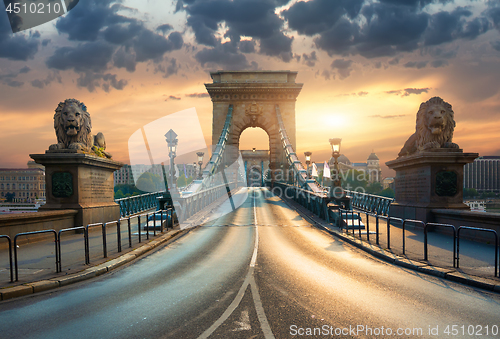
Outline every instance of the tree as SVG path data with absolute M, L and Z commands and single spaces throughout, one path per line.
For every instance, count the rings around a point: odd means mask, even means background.
M 379 195 L 379 194 L 383 189 L 383 187 L 381 183 L 379 182 L 373 182 L 369 184 L 368 185 L 366 189 L 366 193 Z
M 121 190 L 117 190 L 119 191 L 115 192 L 114 198 L 115 200 L 118 199 L 124 198 L 125 196 Z
M 477 196 L 479 196 L 479 194 L 475 188 L 464 188 L 463 191 L 463 197 L 466 198 L 473 198 Z
M 385 189 L 384 189 L 378 193 L 378 195 L 390 198 L 395 198 L 395 193 L 393 189 L 389 187 Z

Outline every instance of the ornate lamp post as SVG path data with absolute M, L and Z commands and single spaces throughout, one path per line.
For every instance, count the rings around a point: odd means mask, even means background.
M 202 178 L 202 166 L 203 162 L 204 152 L 197 152 L 198 162 L 199 167 L 199 171 L 198 178 L 196 179 L 201 180 Z
M 176 185 L 175 168 L 174 160 L 176 156 L 177 145 L 178 143 L 177 135 L 171 128 L 165 135 L 169 150 L 170 164 L 170 170 L 172 186 L 172 189 L 175 189 Z
M 333 139 L 329 139 L 332 151 L 332 156 L 335 159 L 334 166 L 336 174 L 335 178 L 332 178 L 332 186 L 330 192 L 330 193 L 333 198 L 335 191 L 336 187 L 341 187 L 341 183 L 339 173 L 338 158 L 340 155 L 341 138 L 331 138 Z
M 310 178 L 309 169 L 310 162 L 311 158 L 312 152 L 304 152 L 305 157 L 306 161 L 307 169 L 307 176 L 308 180 Z

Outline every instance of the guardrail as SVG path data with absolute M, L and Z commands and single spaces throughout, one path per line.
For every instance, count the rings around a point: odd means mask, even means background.
M 449 224 L 433 223 L 426 223 L 424 229 L 424 260 L 428 262 L 428 228 L 429 226 L 434 227 L 440 227 L 451 228 L 453 231 L 453 267 L 456 267 L 456 243 L 455 239 L 457 238 L 457 235 L 455 226 Z
M 10 281 L 13 282 L 13 270 L 12 253 L 12 245 L 10 237 L 7 235 L 0 235 L 0 238 L 4 238 L 7 239 L 9 247 L 9 257 L 10 275 Z
M 330 220 L 329 212 L 328 208 L 328 204 L 332 199 L 327 197 L 323 194 L 319 194 L 312 191 L 288 184 L 280 182 L 274 182 L 274 187 L 270 188 L 270 191 L 281 198 L 291 199 L 297 202 L 315 214 L 319 217 L 325 219 L 328 223 Z
M 46 233 L 53 233 L 55 237 L 55 257 L 56 273 L 60 272 L 59 271 L 59 262 L 57 237 L 57 233 L 55 230 L 51 229 L 52 230 L 45 230 L 29 232 L 24 232 L 16 234 L 13 245 L 14 247 L 14 251 L 15 273 L 15 281 L 18 281 L 18 268 L 17 247 L 17 238 L 20 236 L 39 234 Z
M 148 193 L 140 195 L 123 198 L 114 200 L 120 207 L 120 216 L 125 217 L 148 210 L 154 208 L 158 206 L 157 198 L 163 196 L 163 192 L 159 191 L 159 192 Z
M 390 204 L 394 201 L 394 199 L 376 195 L 347 190 L 344 190 L 351 199 L 351 205 L 363 211 L 367 212 L 376 213 L 379 215 L 387 215 L 389 211 Z
M 129 244 L 129 248 L 132 248 L 132 235 L 131 218 L 137 218 L 138 230 L 138 243 L 142 242 L 141 234 L 142 229 L 141 216 L 145 218 L 146 222 L 145 227 L 147 239 L 149 239 L 150 228 L 153 227 L 153 235 L 156 235 L 157 221 L 157 215 L 160 214 L 160 230 L 161 234 L 165 229 L 173 228 L 174 224 L 173 208 L 124 218 L 114 221 L 103 223 L 97 223 L 84 226 L 62 229 L 58 233 L 54 229 L 29 232 L 24 232 L 16 234 L 12 245 L 10 237 L 6 235 L 0 235 L 0 239 L 3 238 L 7 239 L 9 244 L 9 255 L 10 281 L 19 281 L 18 254 L 17 241 L 18 237 L 49 233 L 54 234 L 55 258 L 56 273 L 62 272 L 62 233 L 81 231 L 83 232 L 85 264 L 90 265 L 90 229 L 94 227 L 101 227 L 102 251 L 102 257 L 107 259 L 108 253 L 108 248 L 107 229 L 115 223 L 117 230 L 116 244 L 118 253 L 122 251 L 122 245 L 121 241 L 122 233 L 121 225 L 123 220 L 127 220 L 127 229 Z M 152 220 L 153 226 L 148 225 Z M 164 229 L 164 222 L 166 226 Z
M 495 275 L 494 275 L 496 278 L 498 271 L 498 251 L 499 241 L 497 232 L 495 230 L 487 229 L 472 227 L 465 226 L 461 226 L 457 229 L 456 238 L 456 250 L 457 258 L 456 262 L 457 264 L 457 268 L 459 268 L 459 264 L 460 256 L 459 258 L 460 242 L 460 231 L 464 229 L 472 230 L 477 231 L 484 232 L 493 233 L 495 237 Z
M 184 220 L 195 214 L 215 201 L 225 195 L 227 195 L 233 206 L 232 196 L 231 192 L 235 189 L 239 187 L 237 182 L 226 183 L 215 186 L 199 191 L 184 198 L 176 198 L 175 202 L 179 202 L 180 206 L 179 210 L 180 214 L 179 219 Z
M 500 250 L 500 238 L 496 231 L 489 229 L 464 226 L 456 227 L 450 224 L 432 223 L 425 223 L 419 220 L 398 218 L 380 215 L 364 211 L 366 218 L 366 240 L 370 243 L 369 217 L 376 218 L 376 227 L 375 231 L 376 239 L 376 245 L 380 245 L 379 240 L 380 235 L 379 220 L 381 219 L 386 221 L 387 229 L 387 249 L 391 251 L 391 228 L 396 226 L 392 224 L 396 222 L 401 225 L 402 235 L 402 255 L 406 255 L 406 229 L 408 224 L 414 224 L 419 225 L 423 230 L 424 239 L 423 240 L 423 260 L 428 262 L 428 231 L 430 227 L 438 227 L 451 228 L 452 232 L 453 254 L 452 253 L 453 267 L 460 268 L 459 264 L 460 258 L 460 230 L 471 230 L 481 232 L 485 232 L 493 234 L 495 241 L 494 266 L 494 277 L 500 276 L 500 260 L 499 256 Z M 357 214 L 360 218 L 360 213 L 349 210 L 339 209 L 339 213 L 346 213 L 352 216 Z M 342 220 L 336 226 L 342 230 L 346 229 L 346 233 L 349 234 L 349 230 L 344 227 L 342 218 L 338 218 Z M 361 232 L 359 227 L 359 231 L 357 236 L 361 239 Z M 354 228 L 351 235 L 356 236 Z

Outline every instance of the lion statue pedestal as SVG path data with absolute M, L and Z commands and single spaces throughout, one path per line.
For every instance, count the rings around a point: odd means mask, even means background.
M 75 217 L 75 226 L 85 226 L 89 224 L 113 221 L 120 219 L 120 212 L 119 205 L 114 202 L 114 181 L 113 172 L 121 168 L 124 164 L 110 159 L 111 155 L 105 151 L 106 146 L 102 132 L 93 137 L 90 133 L 91 124 L 90 117 L 84 104 L 74 99 L 69 99 L 59 104 L 54 117 L 54 124 L 58 143 L 50 146 L 44 154 L 31 154 L 30 156 L 35 162 L 45 166 L 46 190 L 46 204 L 40 207 L 40 211 L 52 210 L 73 209 L 79 211 Z
M 473 162 L 478 157 L 478 153 L 465 153 L 452 140 L 455 125 L 454 116 L 451 106 L 440 98 L 435 97 L 426 102 L 422 103 L 417 114 L 417 121 L 416 132 L 406 142 L 397 159 L 387 162 L 387 166 L 396 171 L 395 186 L 395 202 L 390 205 L 390 216 L 408 219 L 421 220 L 425 222 L 432 222 L 432 209 L 470 209 L 463 202 L 463 169 L 465 164 Z

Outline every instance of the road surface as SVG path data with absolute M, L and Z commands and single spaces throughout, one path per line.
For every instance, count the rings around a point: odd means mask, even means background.
M 91 281 L 20 299 L 0 303 L 0 338 L 273 338 L 384 337 L 411 338 L 422 337 L 443 338 L 474 337 L 469 334 L 500 338 L 500 296 L 415 272 L 377 260 L 317 229 L 264 188 L 254 188 L 235 199 L 247 196 L 240 208 L 224 215 L 224 205 L 214 218 L 176 241 L 122 269 Z

